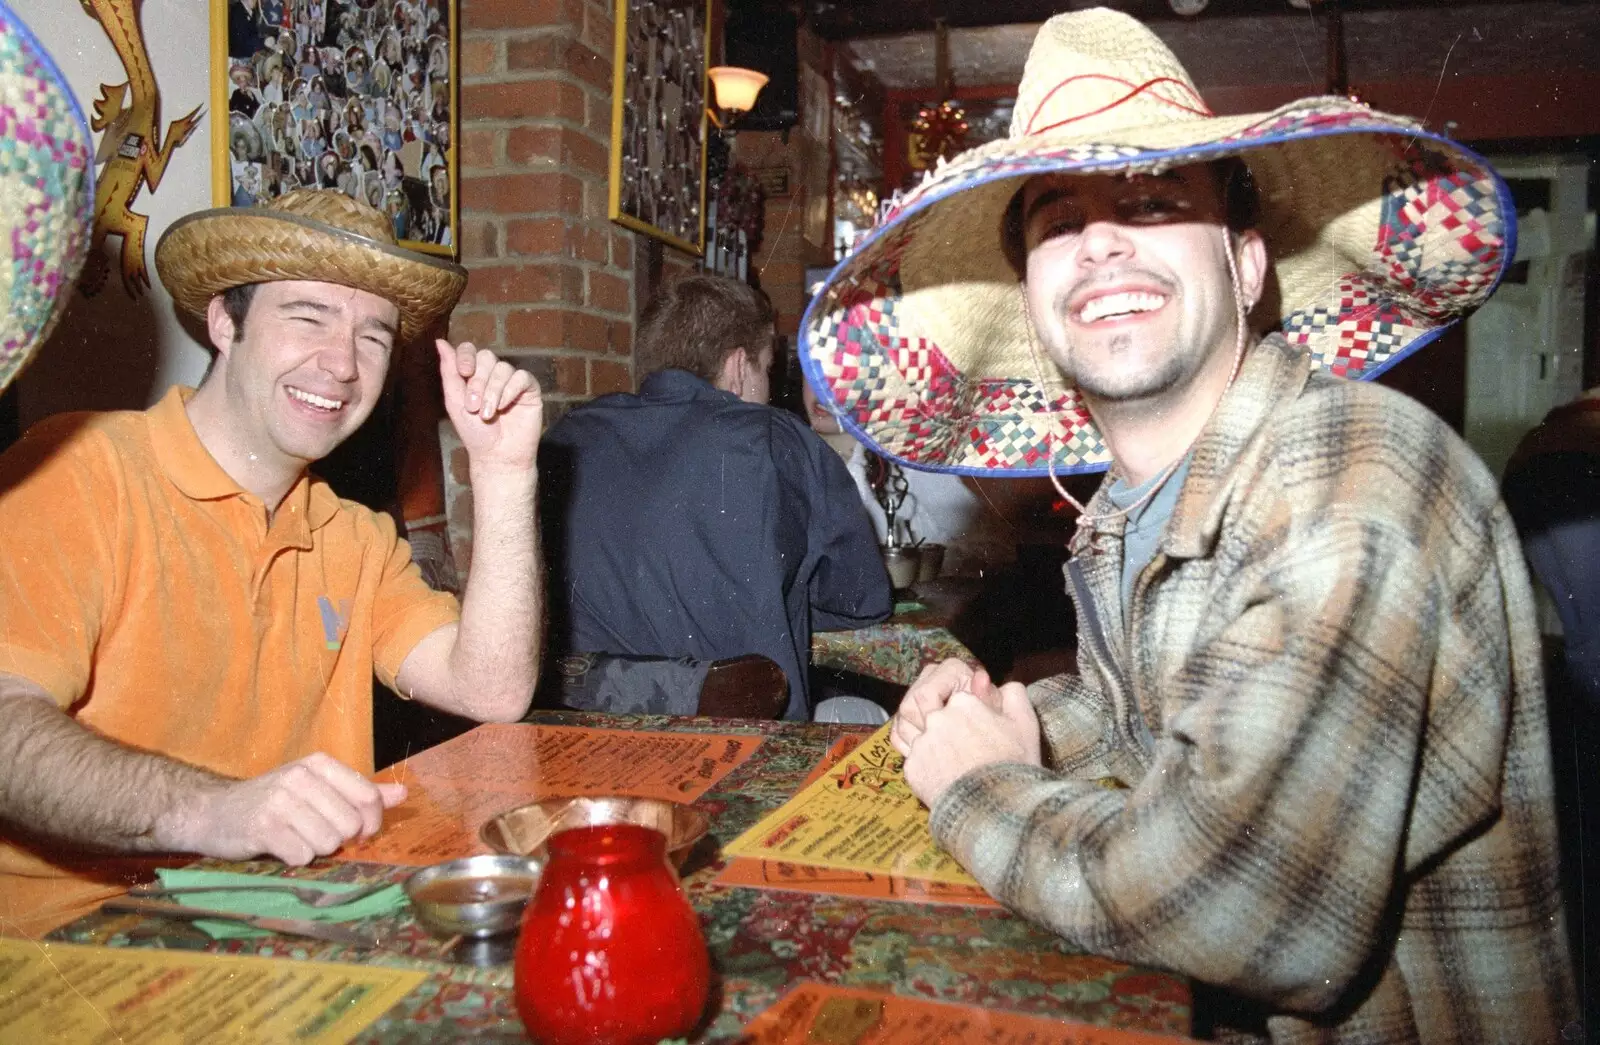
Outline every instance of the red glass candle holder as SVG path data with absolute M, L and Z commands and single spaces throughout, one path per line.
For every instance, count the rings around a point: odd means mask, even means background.
M 687 1035 L 696 1027 L 709 992 L 709 958 L 699 921 L 666 857 L 666 839 L 660 832 L 633 824 L 609 824 L 563 830 L 547 841 L 548 858 L 538 888 L 523 915 L 514 966 L 516 1004 L 530 1038 L 541 1045 L 651 1045 L 663 1038 Z

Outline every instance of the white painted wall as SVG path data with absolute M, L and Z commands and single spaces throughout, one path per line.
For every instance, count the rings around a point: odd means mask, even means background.
M 106 244 L 113 274 L 95 299 L 76 291 L 61 324 L 17 384 L 22 425 L 26 426 L 56 411 L 86 409 L 141 408 L 156 400 L 174 383 L 197 384 L 210 354 L 181 327 L 154 268 L 154 247 L 162 232 L 177 217 L 212 205 L 210 188 L 209 33 L 208 0 L 145 0 L 141 10 L 145 41 L 162 95 L 162 127 L 198 104 L 208 106 L 206 116 L 188 142 L 175 151 L 157 192 L 141 191 L 132 208 L 151 217 L 145 252 L 153 286 L 139 299 L 131 298 L 121 285 L 119 270 L 120 240 L 112 237 Z M 88 116 L 102 83 L 118 84 L 126 80 L 122 65 L 103 30 L 77 0 L 8 0 L 58 62 Z
M 1517 260 L 1530 263 L 1525 284 L 1503 284 L 1489 301 L 1468 319 L 1467 399 L 1464 436 L 1498 477 L 1517 444 L 1553 407 L 1573 400 L 1582 390 L 1583 261 L 1593 236 L 1593 210 L 1587 198 L 1587 165 L 1582 157 L 1531 156 L 1496 159 L 1497 169 L 1508 178 L 1549 180 L 1551 187 L 1550 210 L 1537 209 L 1519 218 Z

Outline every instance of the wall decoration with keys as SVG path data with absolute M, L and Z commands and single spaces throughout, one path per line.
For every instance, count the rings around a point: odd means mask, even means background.
M 613 221 L 697 256 L 704 250 L 707 122 L 706 91 L 710 14 L 707 0 L 617 0 L 616 17 L 609 216 Z

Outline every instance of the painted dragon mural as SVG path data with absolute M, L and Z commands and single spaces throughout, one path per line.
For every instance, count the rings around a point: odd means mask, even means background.
M 87 14 L 101 24 L 122 63 L 128 80 L 118 85 L 102 84 L 92 112 L 91 129 L 102 133 L 96 161 L 104 164 L 98 179 L 93 238 L 89 259 L 79 284 L 87 295 L 98 293 L 107 281 L 110 266 L 103 249 L 108 234 L 121 238 L 120 268 L 123 286 L 131 296 L 138 297 L 151 285 L 144 252 L 149 217 L 132 209 L 140 190 L 156 191 L 174 151 L 188 140 L 202 118 L 201 106 L 169 124 L 162 140 L 159 90 L 139 23 L 143 0 L 79 0 Z

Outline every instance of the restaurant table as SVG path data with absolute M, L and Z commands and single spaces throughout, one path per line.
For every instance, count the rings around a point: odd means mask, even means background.
M 978 664 L 978 659 L 952 632 L 953 623 L 977 591 L 977 584 L 957 577 L 920 583 L 908 592 L 897 593 L 896 612 L 882 623 L 852 630 L 813 632 L 811 654 L 813 666 L 863 675 L 901 685 L 909 685 L 924 665 L 955 657 Z
M 800 981 L 813 981 L 1137 1030 L 1182 1034 L 1190 1028 L 1190 993 L 1184 979 L 1083 953 L 1000 908 L 935 905 L 718 885 L 711 882 L 723 864 L 715 845 L 706 844 L 685 868 L 684 886 L 702 920 L 714 970 L 711 1012 L 693 1042 L 736 1041 L 742 1026 Z M 428 978 L 353 1040 L 364 1045 L 455 1042 L 525 1042 L 513 1002 L 509 941 L 460 945 L 447 952 L 404 912 L 379 921 L 390 949 L 370 950 L 281 936 L 218 942 L 189 924 L 137 915 L 94 913 L 56 930 L 47 939 L 113 947 L 149 947 L 386 965 L 424 971 Z M 714 841 L 726 844 L 790 797 L 832 745 L 846 735 L 866 736 L 864 726 L 551 712 L 538 714 L 536 724 L 638 730 L 761 735 L 759 748 L 695 802 L 710 814 Z M 403 881 L 416 868 L 389 864 L 320 861 L 294 875 L 339 882 Z M 260 874 L 284 874 L 278 863 L 204 860 L 192 866 Z M 534 729 L 530 726 L 495 726 L 495 730 Z

